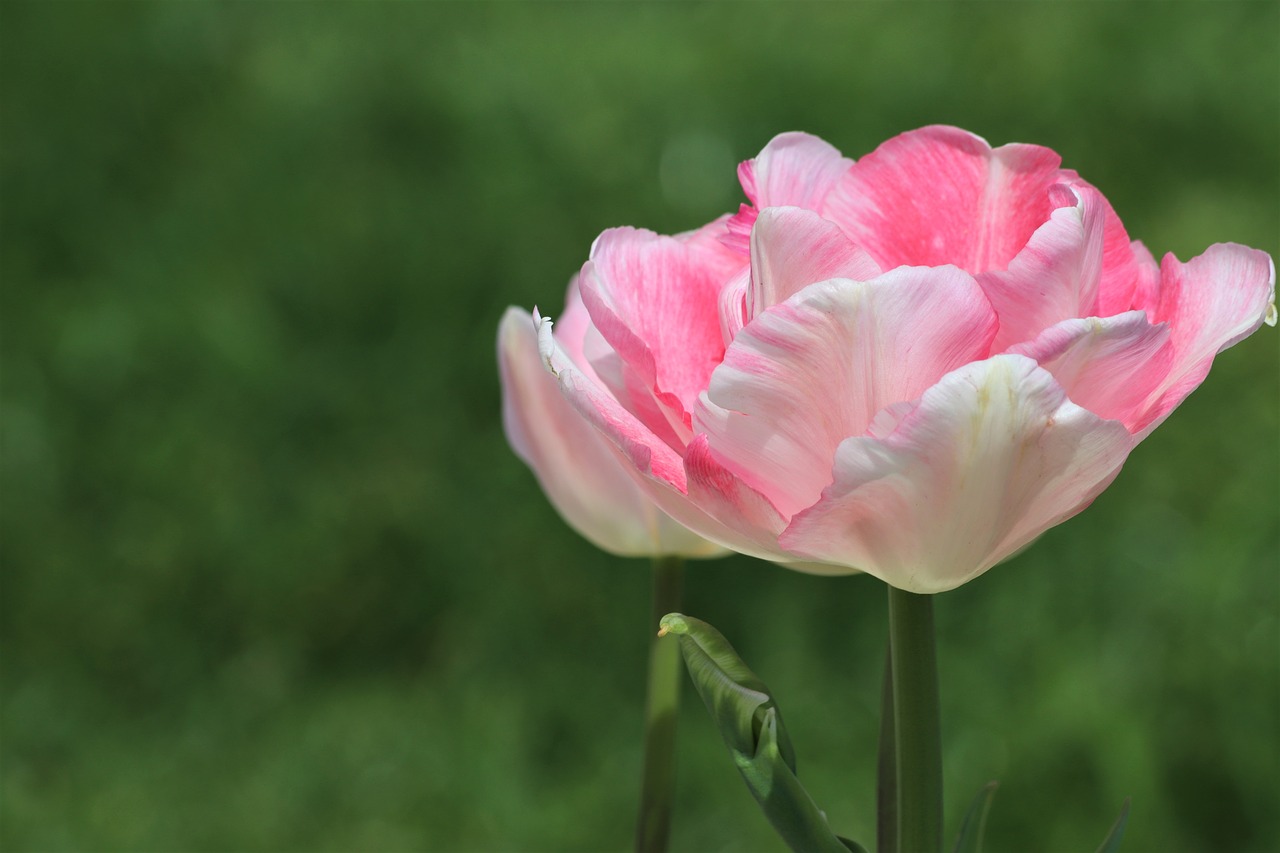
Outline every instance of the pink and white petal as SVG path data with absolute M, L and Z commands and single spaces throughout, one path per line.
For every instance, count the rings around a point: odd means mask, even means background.
M 742 162 L 738 168 L 739 180 L 745 193 L 754 206 L 745 205 L 729 220 L 728 229 L 731 235 L 725 240 L 726 246 L 744 253 L 748 247 L 747 241 L 759 210 L 772 206 L 794 206 L 822 212 L 825 199 L 853 162 L 824 140 L 802 132 L 787 132 L 774 137 L 755 158 Z
M 1100 277 L 1098 282 L 1096 308 L 1088 314 L 1105 317 L 1118 314 L 1140 306 L 1135 300 L 1148 272 L 1154 264 L 1144 246 L 1132 242 L 1118 215 L 1102 194 L 1087 182 L 1072 173 L 1067 182 L 1076 191 L 1086 190 L 1096 195 L 1103 222 L 1103 246 Z
M 719 296 L 719 312 L 722 338 L 726 347 L 730 344 L 737 334 L 749 320 L 746 307 L 747 293 L 750 286 L 751 271 L 749 265 L 744 265 L 740 271 L 728 280 Z
M 852 160 L 844 157 L 836 148 L 818 137 L 802 132 L 787 132 L 775 136 L 756 157 L 739 165 L 739 176 L 744 192 L 759 209 L 774 206 L 794 206 L 819 211 L 829 192 L 853 164 Z
M 751 235 L 750 287 L 746 295 L 745 309 L 748 320 L 757 316 L 767 308 L 784 301 L 809 284 L 836 278 L 867 281 L 881 274 L 881 269 L 865 251 L 851 242 L 837 226 L 812 211 L 797 207 L 769 207 L 761 211 Z
M 1161 422 L 1204 380 L 1216 355 L 1254 332 L 1264 323 L 1275 325 L 1275 265 L 1267 253 L 1237 244 L 1226 243 L 1212 245 L 1204 253 L 1184 264 L 1168 253 L 1162 262 L 1159 298 L 1154 311 L 1156 321 L 1170 324 L 1174 354 L 1167 379 L 1152 397 L 1146 422 L 1141 425 L 1143 437 Z
M 658 522 L 700 536 L 711 544 L 693 543 L 680 552 L 687 556 L 719 556 L 718 546 L 767 560 L 789 559 L 776 545 L 776 533 L 784 524 L 780 518 L 769 520 L 770 507 L 749 495 L 744 485 L 730 488 L 721 474 L 717 481 L 712 460 L 703 461 L 695 452 L 691 466 L 693 491 L 707 508 L 690 498 L 690 482 L 685 473 L 686 462 L 572 363 L 554 336 L 551 321 L 541 318 L 535 311 L 532 319 L 538 330 L 538 352 L 542 365 L 558 383 L 558 391 L 578 417 L 611 445 L 621 469 L 648 500 L 659 509 Z M 749 509 L 750 524 L 744 523 L 741 512 L 728 512 L 721 506 L 726 503 Z M 659 541 L 684 542 L 677 531 Z M 709 508 L 728 518 L 729 524 L 708 513 Z
M 764 495 L 753 489 L 720 462 L 710 448 L 707 435 L 698 435 L 686 450 L 685 461 L 689 500 L 733 532 L 732 546 L 736 550 L 769 560 L 787 559 L 787 555 L 777 546 L 777 538 L 788 522 Z
M 936 593 L 959 586 L 1003 560 L 1040 533 L 1083 508 L 1112 479 L 1130 450 L 1132 438 L 1120 423 L 1104 420 L 1070 402 L 1053 377 L 1024 356 L 1002 355 L 955 370 L 923 395 L 917 407 L 883 440 L 864 435 L 845 440 L 836 451 L 834 481 L 817 504 L 796 516 L 780 538 L 781 546 L 800 557 L 860 569 L 900 589 L 921 593 Z
M 640 475 L 657 478 L 684 493 L 686 489 L 682 458 L 603 388 L 577 368 L 555 338 L 551 321 L 541 317 L 535 309 L 532 320 L 537 330 L 538 351 L 543 365 L 558 382 L 560 391 L 573 408 L 597 430 L 613 443 L 622 455 Z
M 914 399 L 950 370 L 985 355 L 996 327 L 995 315 L 971 276 L 954 267 L 897 269 L 866 283 L 840 279 L 810 285 L 785 302 L 767 309 L 737 335 L 695 411 L 695 431 L 707 434 L 714 453 L 726 467 L 767 498 L 786 518 L 813 503 L 830 480 L 833 455 L 841 440 L 864 432 L 878 411 L 901 400 Z
M 1051 374 L 1063 388 L 1071 401 L 1104 419 L 1120 421 L 1133 433 L 1147 409 L 1144 405 L 1152 392 L 1167 376 L 1174 352 L 1168 324 L 1151 325 L 1143 311 L 1131 311 L 1110 317 L 1066 320 L 1044 331 L 1036 340 L 1014 346 L 1009 352 L 1032 358 Z
M 1072 190 L 1058 184 L 1051 195 L 1061 200 L 1072 199 L 1071 204 L 1057 207 L 1034 233 L 1005 269 L 983 272 L 977 277 L 1000 319 L 1000 329 L 993 344 L 993 353 L 1002 352 L 1019 343 L 1032 340 L 1044 330 L 1065 319 L 1094 315 L 1103 257 L 1105 229 L 1105 200 L 1096 191 L 1086 187 Z
M 541 361 L 534 322 L 528 313 L 512 307 L 505 314 L 499 327 L 498 356 L 503 388 L 503 425 L 515 453 L 530 466 L 554 508 L 571 527 L 604 551 L 625 556 L 672 554 L 694 557 L 715 556 L 723 551 L 670 519 L 649 500 L 623 467 L 624 463 L 613 446 L 570 405 Z
M 722 261 L 705 245 L 631 228 L 619 228 L 604 232 L 597 239 L 579 280 L 583 300 L 596 328 L 638 380 L 670 414 L 673 423 L 689 426 L 689 412 L 724 351 L 718 308 L 720 290 L 724 283 Z
M 983 138 L 954 127 L 930 126 L 893 137 L 851 167 L 828 197 L 824 214 L 841 226 L 854 242 L 866 248 L 884 270 L 901 265 L 957 265 L 973 273 L 1005 268 L 1052 210 L 1047 188 L 1060 180 L 1060 157 L 1048 148 L 1014 143 L 993 150 Z

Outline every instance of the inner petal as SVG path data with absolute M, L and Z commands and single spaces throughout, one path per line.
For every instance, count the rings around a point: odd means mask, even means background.
M 996 329 L 995 314 L 973 278 L 955 267 L 898 269 L 867 282 L 838 279 L 810 285 L 785 302 L 767 309 L 737 335 L 695 411 L 694 432 L 706 432 L 712 449 L 729 469 L 766 497 L 786 518 L 813 503 L 830 480 L 835 449 L 844 438 L 864 433 L 878 411 L 896 402 L 916 398 L 948 371 L 985 355 Z
M 866 248 L 881 266 L 955 264 L 972 273 L 1004 268 L 1054 208 L 1047 189 L 1060 180 L 1060 157 L 1052 150 L 1035 145 L 1011 144 L 993 150 L 982 138 L 953 127 L 931 126 L 890 139 L 854 165 L 827 198 L 827 215 L 841 226 L 854 242 Z

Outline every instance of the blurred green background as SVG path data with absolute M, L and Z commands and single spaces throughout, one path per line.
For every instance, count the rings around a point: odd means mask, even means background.
M 957 123 L 992 140 L 1046 143 L 1108 195 L 1134 236 L 1186 260 L 1217 240 L 1280 251 L 1280 3 L 724 4 L 4 3 L 0 8 L 3 466 L 0 846 L 7 850 L 625 850 L 632 837 L 647 637 L 648 564 L 601 555 L 560 522 L 501 435 L 493 334 L 506 304 L 560 309 L 564 286 L 600 230 L 621 223 L 684 231 L 739 203 L 733 167 L 782 129 L 809 129 L 856 158 L 897 132 L 932 122 Z M 938 601 L 949 826 L 983 782 L 1001 780 L 990 827 L 992 850 L 1086 850 L 1096 846 L 1126 795 L 1134 798 L 1126 851 L 1280 850 L 1280 407 L 1276 331 L 1267 329 L 1220 357 L 1207 383 L 1133 455 L 1120 479 L 1094 506 L 1013 561 Z M 842 833 L 871 843 L 876 719 L 886 623 L 883 586 L 867 577 L 817 578 L 737 557 L 690 567 L 686 610 L 718 625 L 782 699 L 806 784 Z M 682 718 L 674 850 L 780 850 L 691 690 Z

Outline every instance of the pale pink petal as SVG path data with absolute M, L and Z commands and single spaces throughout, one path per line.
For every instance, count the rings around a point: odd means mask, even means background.
M 609 229 L 597 238 L 580 278 L 581 296 L 600 335 L 621 359 L 627 383 L 619 395 L 638 402 L 644 390 L 650 391 L 677 432 L 689 425 L 689 412 L 723 353 L 724 344 L 720 328 L 718 302 L 726 268 L 718 248 L 702 242 L 662 236 L 633 228 Z M 663 429 L 654 415 L 637 405 L 632 411 L 654 430 Z
M 658 478 L 684 493 L 686 489 L 682 458 L 598 384 L 583 373 L 571 360 L 554 336 L 552 322 L 541 317 L 535 309 L 532 320 L 537 328 L 538 350 L 543 365 L 558 382 L 560 391 L 576 411 L 616 446 L 623 456 L 641 475 Z
M 572 363 L 554 336 L 551 321 L 541 318 L 535 310 L 533 320 L 538 330 L 538 352 L 543 365 L 558 382 L 558 391 L 580 418 L 613 446 L 622 468 L 644 495 L 676 524 L 722 547 L 767 560 L 787 559 L 787 555 L 776 548 L 775 535 L 783 526 L 780 518 L 770 519 L 768 501 L 752 496 L 748 486 L 733 483 L 717 471 L 718 464 L 698 450 L 692 453 L 687 477 L 684 460 Z M 690 545 L 687 556 L 716 556 L 719 552 L 710 546 L 698 553 Z M 707 512 L 713 508 L 728 521 L 723 521 Z M 694 442 L 705 446 L 705 438 L 699 436 Z
M 864 281 L 880 275 L 881 269 L 864 250 L 852 243 L 837 226 L 812 211 L 797 207 L 770 207 L 762 210 L 755 224 L 751 238 L 750 286 L 746 293 L 745 314 L 748 321 L 773 305 L 783 302 L 809 284 L 836 278 Z
M 592 427 L 564 397 L 554 377 L 548 374 L 538 352 L 537 332 L 529 313 L 510 307 L 499 326 L 498 355 L 503 391 L 503 422 L 506 435 L 516 453 L 530 466 L 553 506 L 570 526 L 603 550 L 625 556 L 676 554 L 686 556 L 714 556 L 723 551 L 674 522 L 648 499 L 623 467 L 625 463 L 609 441 Z M 580 305 L 566 308 L 566 320 L 556 331 L 570 330 L 570 338 L 581 338 L 584 328 L 580 318 L 586 316 Z
M 924 394 L 915 410 L 901 419 L 895 431 L 883 439 L 861 436 L 844 441 L 835 455 L 835 480 L 815 506 L 797 515 L 780 539 L 781 546 L 800 557 L 861 569 L 903 590 L 931 594 L 959 586 L 1007 557 L 1045 530 L 1083 509 L 1115 475 L 1130 449 L 1132 438 L 1120 423 L 1103 420 L 1069 401 L 1061 387 L 1029 358 L 1004 354 L 954 371 Z
M 984 139 L 955 127 L 931 126 L 892 138 L 852 166 L 826 200 L 826 216 L 839 224 L 854 242 L 866 248 L 884 270 L 903 264 L 935 266 L 952 263 L 974 273 L 1005 267 L 1052 212 L 1048 188 L 1060 180 L 1060 157 L 1049 148 L 1015 143 L 992 150 Z
M 1000 318 L 1000 328 L 993 346 L 993 352 L 1003 352 L 1013 345 L 1033 339 L 1047 328 L 1063 320 L 1094 315 L 1103 257 L 1106 203 L 1099 193 L 1087 187 L 1070 189 L 1058 184 L 1051 195 L 1061 201 L 1071 202 L 1053 210 L 1045 223 L 1039 227 L 1005 269 L 980 273 L 978 279 Z
M 754 206 L 743 205 L 727 226 L 730 234 L 725 243 L 743 253 L 747 252 L 749 236 L 758 211 L 771 206 L 794 206 L 822 212 L 825 199 L 853 162 L 820 138 L 802 132 L 787 132 L 774 137 L 756 157 L 740 164 L 738 174 L 743 190 Z
M 835 447 L 848 436 L 861 434 L 879 410 L 896 402 L 917 397 L 945 373 L 986 353 L 997 323 L 989 305 L 972 277 L 955 267 L 897 269 L 868 282 L 837 280 L 812 284 L 785 302 L 768 309 L 739 332 L 695 412 L 695 431 L 706 433 L 718 460 L 787 516 L 813 503 L 830 480 Z
M 1173 361 L 1166 380 L 1153 396 L 1143 436 L 1155 427 L 1203 381 L 1210 368 L 1215 355 L 1251 334 L 1265 322 L 1275 325 L 1275 266 L 1268 253 L 1231 243 L 1212 245 L 1201 255 L 1184 264 L 1168 253 L 1163 260 L 1158 300 L 1154 307 L 1154 321 L 1170 324 L 1174 352 Z
M 1142 311 L 1132 311 L 1111 317 L 1066 320 L 1046 330 L 1034 341 L 1016 345 L 1009 352 L 1034 358 L 1063 387 L 1071 401 L 1104 419 L 1121 421 L 1133 433 L 1146 413 L 1146 400 L 1167 376 L 1174 352 L 1168 324 L 1151 325 Z
M 749 264 L 744 264 L 739 272 L 728 280 L 719 297 L 719 313 L 722 338 L 726 347 L 730 344 L 739 331 L 749 320 L 746 307 L 747 294 L 751 281 L 751 272 Z

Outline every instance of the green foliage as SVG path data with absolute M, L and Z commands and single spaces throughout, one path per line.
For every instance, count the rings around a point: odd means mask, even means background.
M 638 791 L 649 567 L 600 555 L 563 526 L 501 436 L 493 334 L 508 303 L 558 312 L 563 288 L 601 229 L 627 223 L 669 232 L 691 228 L 739 203 L 732 167 L 783 129 L 810 129 L 856 157 L 896 132 L 931 122 L 955 122 L 992 140 L 1048 143 L 1108 195 L 1134 237 L 1187 259 L 1214 241 L 1237 240 L 1280 255 L 1280 117 L 1276 4 L 475 4 L 9 3 L 0 3 L 0 842 L 4 850 L 596 850 L 628 846 Z M 1219 357 L 1205 385 L 1142 446 L 1095 505 L 1008 564 L 936 602 L 948 791 L 967 791 L 993 777 L 1005 786 L 988 828 L 987 849 L 1075 849 L 1123 796 L 1140 803 L 1126 850 L 1280 850 L 1278 810 L 1280 459 L 1276 332 L 1266 330 Z M 864 578 L 816 578 L 732 557 L 689 567 L 685 606 L 722 628 L 787 701 L 787 726 L 806 757 L 805 786 L 848 835 L 869 838 L 885 623 L 882 588 Z M 712 738 L 681 738 L 673 850 L 779 847 Z M 682 730 L 706 724 L 702 709 L 684 702 Z

